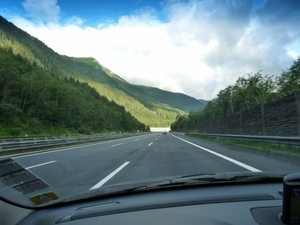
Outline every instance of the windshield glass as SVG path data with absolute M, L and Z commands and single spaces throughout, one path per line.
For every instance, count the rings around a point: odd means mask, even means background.
M 172 186 L 200 185 L 229 182 L 269 181 L 300 170 L 300 35 L 299 31 L 300 11 L 300 1 L 268 0 L 230 1 L 195 0 L 119 1 L 79 1 L 75 2 L 55 0 L 12 0 L 0 2 L 0 199 L 28 207 L 37 207 L 124 192 L 140 191 Z

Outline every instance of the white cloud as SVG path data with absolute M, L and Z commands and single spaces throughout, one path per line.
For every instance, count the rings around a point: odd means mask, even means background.
M 298 53 L 294 51 L 288 51 L 287 54 L 295 60 L 299 57 L 300 57 Z
M 84 22 L 85 21 L 81 18 L 77 16 L 73 16 L 67 20 L 67 24 L 82 25 Z
M 94 57 L 105 66 L 128 81 L 133 83 L 154 86 L 176 92 L 182 92 L 197 98 L 208 99 L 214 98 L 221 89 L 233 83 L 240 76 L 261 70 L 267 74 L 278 74 L 289 66 L 297 53 L 295 49 L 290 47 L 292 43 L 299 43 L 299 30 L 296 22 L 287 23 L 296 18 L 298 14 L 281 23 L 280 16 L 275 23 L 274 19 L 278 14 L 266 18 L 263 6 L 256 12 L 253 8 L 251 1 L 219 1 L 205 0 L 201 1 L 191 0 L 185 3 L 178 1 L 163 2 L 163 11 L 169 18 L 169 22 L 161 22 L 152 8 L 148 11 L 144 9 L 133 15 L 120 17 L 117 23 L 100 24 L 96 27 L 84 26 L 84 20 L 76 16 L 71 17 L 67 24 L 59 24 L 51 17 L 58 19 L 59 15 L 59 8 L 56 1 L 47 0 L 48 4 L 39 7 L 46 8 L 52 4 L 53 10 L 48 16 L 51 23 L 45 24 L 35 24 L 23 19 L 14 18 L 12 22 L 32 35 L 37 37 L 60 54 L 78 57 L 85 56 L 90 56 Z M 34 15 L 35 10 L 27 9 Z M 26 0 L 29 5 L 34 0 Z M 285 11 L 281 9 L 281 16 Z M 285 9 L 290 10 L 292 6 Z
M 39 22 L 47 21 L 48 22 L 58 22 L 60 12 L 60 8 L 57 4 L 57 0 L 25 0 L 22 4 L 25 10 L 26 10 L 30 17 L 31 17 Z

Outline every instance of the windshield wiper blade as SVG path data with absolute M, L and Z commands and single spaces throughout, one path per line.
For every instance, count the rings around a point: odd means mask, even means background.
M 142 186 L 131 189 L 130 191 L 140 191 L 156 189 L 172 187 L 180 187 L 190 185 L 200 185 L 209 184 L 216 181 L 215 174 L 211 174 L 208 173 L 204 174 L 199 174 L 191 176 L 184 176 L 171 180 L 169 180 L 157 183 Z M 220 181 L 221 181 L 219 178 L 217 179 Z
M 181 187 L 191 185 L 199 185 L 214 184 L 235 183 L 258 182 L 282 182 L 283 178 L 287 173 L 278 173 L 260 172 L 254 173 L 256 172 L 248 172 L 244 173 L 236 172 L 232 172 L 230 173 L 214 173 L 216 174 L 208 173 L 202 174 L 188 175 L 182 176 L 174 179 L 152 184 L 144 185 L 129 189 L 123 191 L 126 192 L 130 192 L 147 190 L 163 188 L 172 187 Z
M 183 176 L 172 181 L 172 183 L 182 182 L 203 181 L 209 181 L 210 183 L 229 182 L 240 182 L 261 181 L 278 181 L 282 180 L 286 173 L 279 173 L 259 172 L 255 173 L 255 172 L 240 173 L 236 172 L 231 172 L 233 173 L 219 173 L 213 174 L 197 175 Z
M 178 178 L 167 179 L 163 181 L 145 184 L 137 185 L 130 185 L 131 187 L 124 188 L 120 187 L 114 189 L 114 186 L 108 187 L 101 187 L 101 188 L 86 192 L 80 195 L 72 196 L 65 198 L 65 202 L 72 200 L 72 201 L 77 200 L 91 198 L 110 196 L 129 193 L 156 190 L 167 188 L 178 188 L 192 186 L 197 186 L 214 184 L 239 183 L 264 182 L 282 182 L 283 178 L 287 173 L 283 173 L 255 172 L 247 172 L 243 173 L 235 172 L 230 173 L 219 173 L 213 174 L 209 173 L 192 175 L 188 175 L 177 177 Z
M 146 185 L 131 189 L 130 191 L 140 191 L 145 190 L 162 188 L 169 187 L 176 187 L 192 185 L 198 185 L 213 184 L 222 183 L 222 184 L 226 183 L 230 183 L 261 182 L 281 182 L 286 174 L 284 173 L 266 173 L 262 172 L 256 173 L 250 172 L 252 173 L 231 173 L 201 174 L 182 176 L 178 178 L 168 181 L 147 185 Z

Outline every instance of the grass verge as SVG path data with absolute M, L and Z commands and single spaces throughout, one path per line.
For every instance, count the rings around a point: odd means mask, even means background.
M 300 147 L 287 145 L 278 144 L 262 142 L 247 141 L 241 140 L 235 140 L 226 138 L 214 137 L 209 137 L 197 135 L 189 134 L 187 132 L 186 136 L 188 136 L 200 139 L 231 145 L 251 148 L 264 151 L 271 153 L 288 155 L 292 156 L 296 156 L 300 157 Z

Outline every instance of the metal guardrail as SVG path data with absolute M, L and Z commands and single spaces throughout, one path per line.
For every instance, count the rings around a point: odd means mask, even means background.
M 273 136 L 266 136 L 246 135 L 236 135 L 218 134 L 198 133 L 189 133 L 187 134 L 195 135 L 211 137 L 216 137 L 232 139 L 239 140 L 245 140 L 250 141 L 263 142 L 281 144 L 297 146 L 300 146 L 300 137 L 293 137 Z
M 13 138 L 1 138 L 0 141 L 0 152 L 16 150 L 30 149 L 43 147 L 47 147 L 59 145 L 65 145 L 75 143 L 89 142 L 106 140 L 115 139 L 123 137 L 127 137 L 141 135 L 145 133 L 135 133 L 133 134 L 117 134 L 103 135 L 93 136 L 71 137 L 35 137 Z

